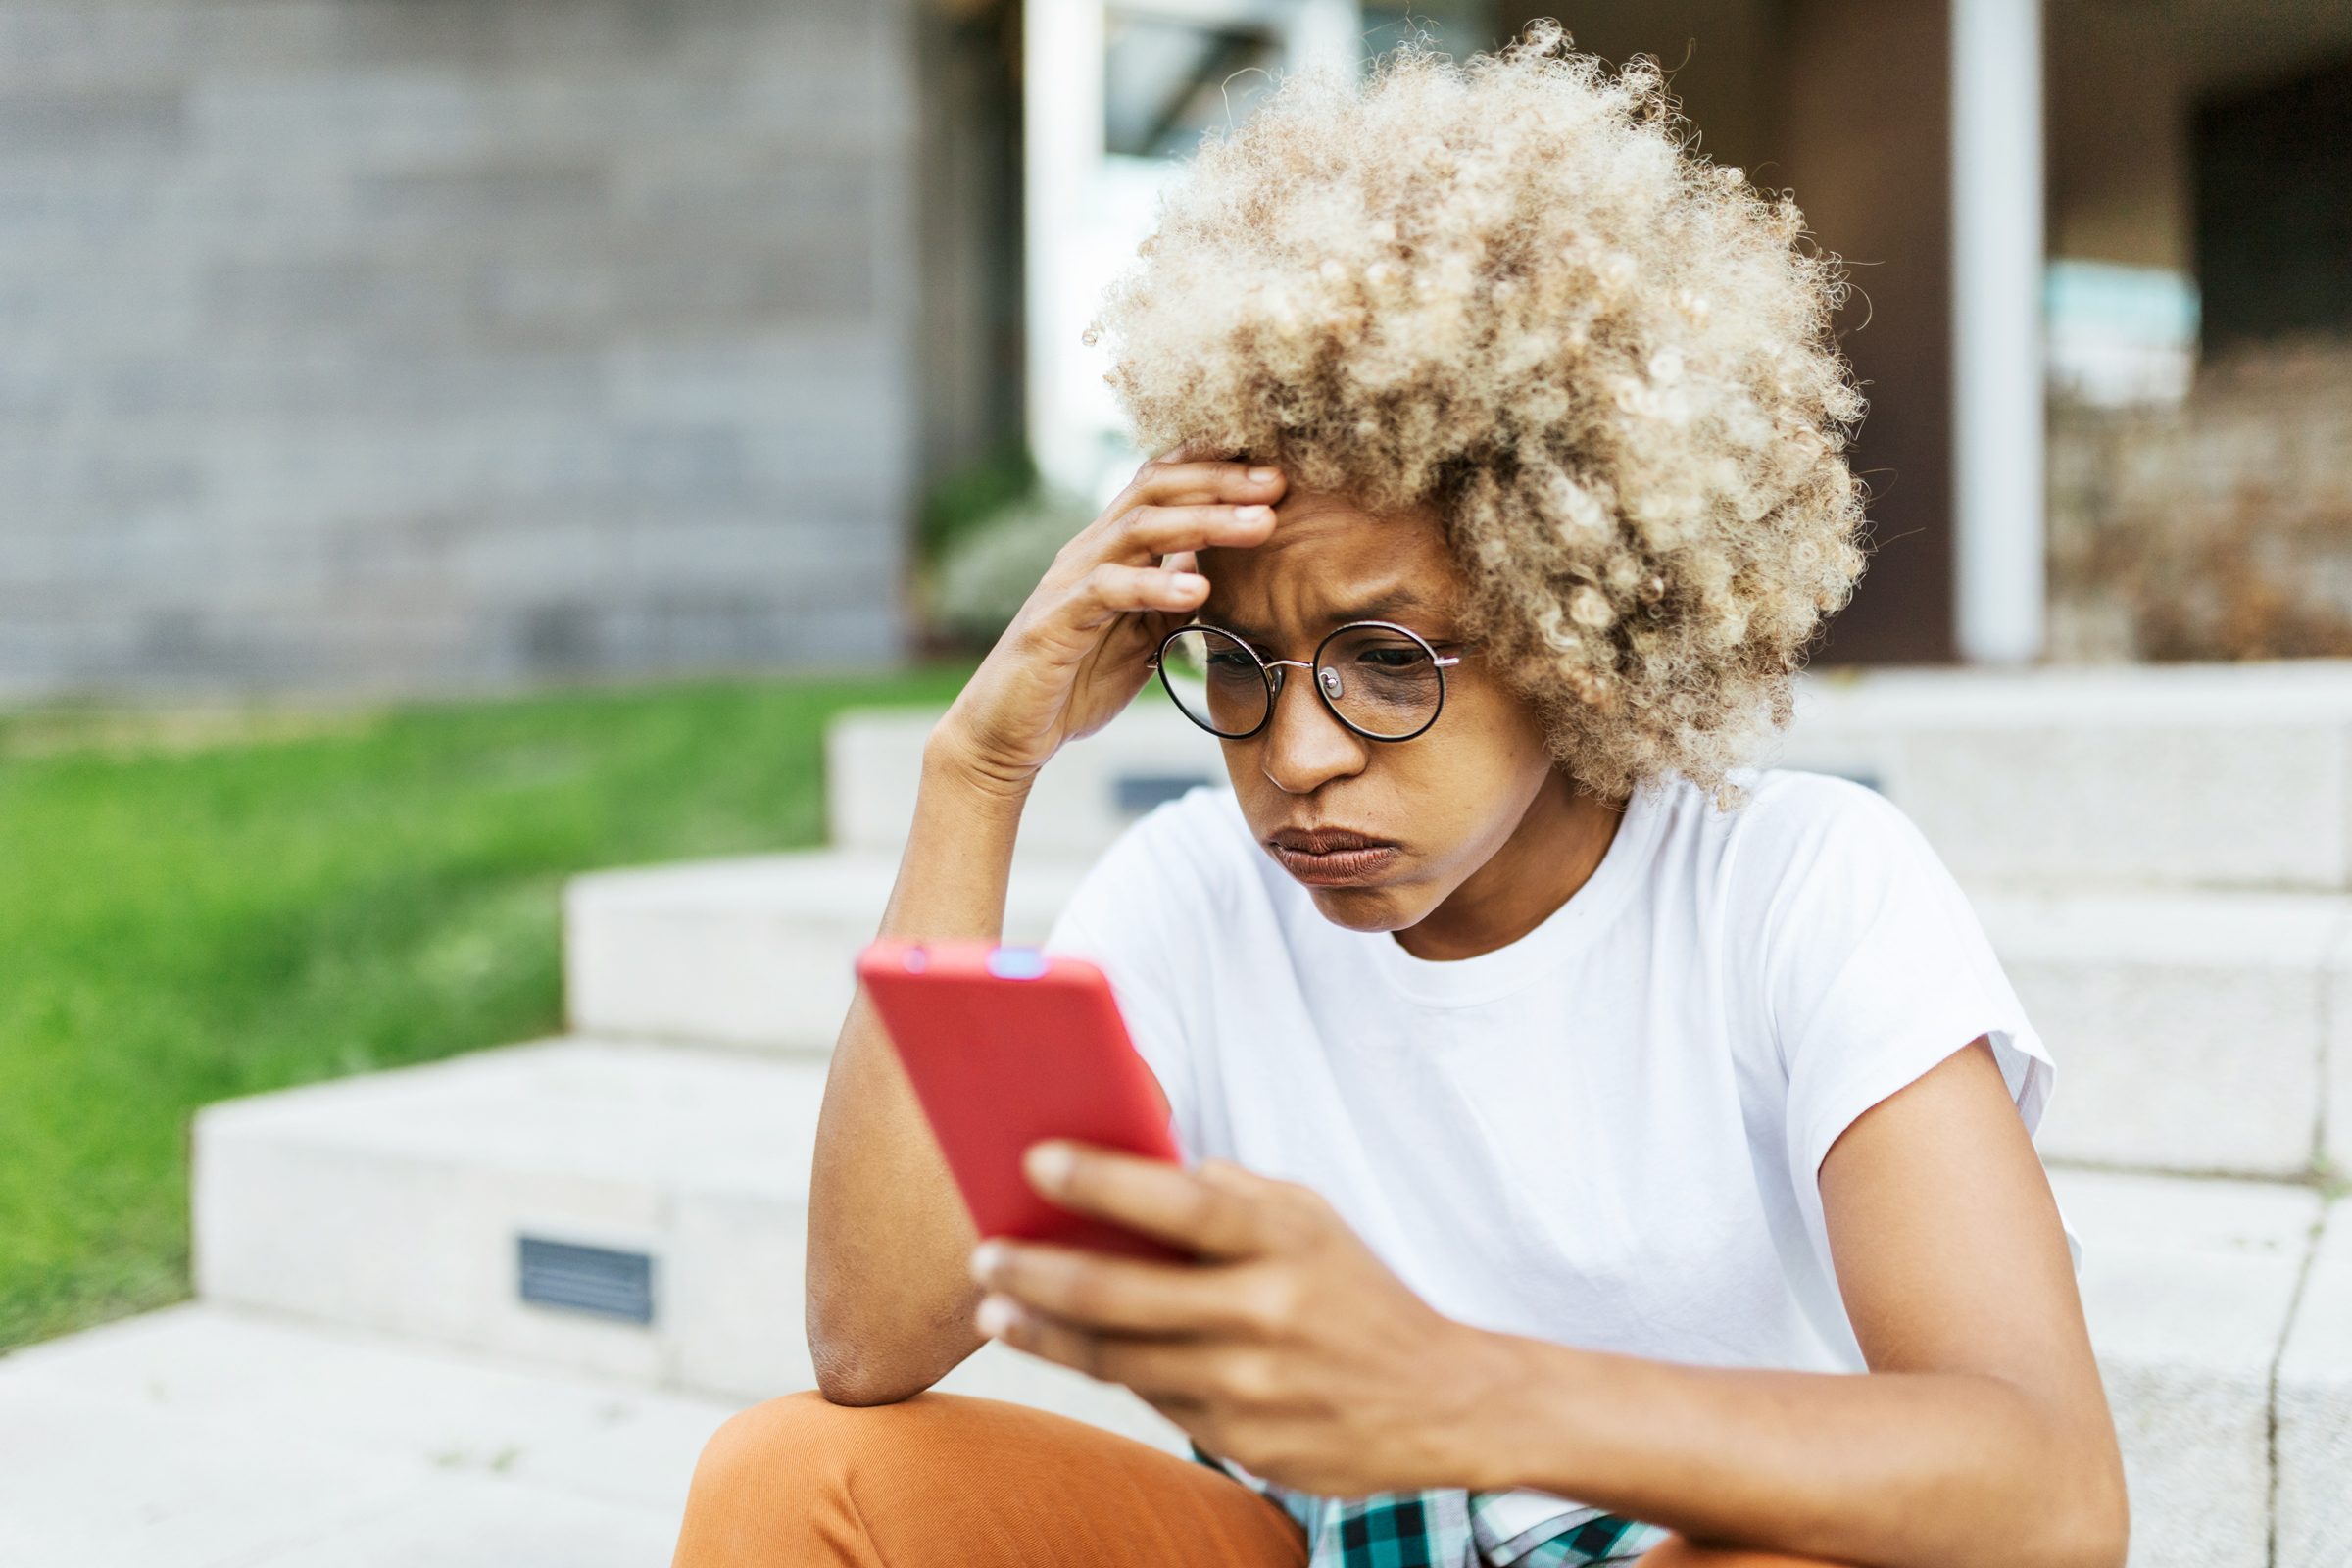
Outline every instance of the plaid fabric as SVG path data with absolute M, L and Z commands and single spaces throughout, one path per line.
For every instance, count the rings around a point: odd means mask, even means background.
M 1568 1568 L 1572 1565 L 1628 1563 L 1668 1537 L 1661 1527 L 1574 1504 L 1533 1525 L 1504 1523 L 1524 1501 L 1525 1494 L 1466 1492 L 1459 1489 L 1376 1494 L 1360 1498 L 1335 1499 L 1293 1491 L 1244 1475 L 1192 1443 L 1191 1456 L 1273 1499 L 1302 1527 L 1310 1545 L 1308 1568 L 1482 1568 L 1486 1565 L 1513 1565 L 1517 1568 Z

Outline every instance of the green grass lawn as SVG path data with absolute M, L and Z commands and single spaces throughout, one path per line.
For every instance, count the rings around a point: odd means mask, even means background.
M 881 703 L 945 704 L 970 672 L 967 663 L 890 676 L 620 690 L 290 720 L 36 715 L 0 718 L 0 1350 L 188 1296 L 187 1131 L 194 1107 L 223 1098 L 432 1058 L 546 1033 L 561 1023 L 558 895 L 566 875 L 594 867 L 822 842 L 822 725 L 840 707 Z

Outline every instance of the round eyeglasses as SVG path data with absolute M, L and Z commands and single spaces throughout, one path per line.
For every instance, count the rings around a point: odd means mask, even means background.
M 1327 709 L 1351 731 L 1372 740 L 1400 741 L 1416 737 L 1436 721 L 1445 702 L 1445 668 L 1460 662 L 1461 655 L 1441 655 L 1420 635 L 1393 622 L 1366 620 L 1337 626 L 1319 643 L 1311 661 L 1264 659 L 1235 634 L 1204 625 L 1188 625 L 1172 630 L 1150 661 L 1172 700 L 1195 723 L 1225 740 L 1254 735 L 1270 719 L 1288 665 L 1311 669 L 1315 690 Z

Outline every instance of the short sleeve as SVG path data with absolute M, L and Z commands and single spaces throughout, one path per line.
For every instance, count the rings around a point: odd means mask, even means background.
M 1784 870 L 1760 925 L 1761 981 L 1787 1081 L 1786 1135 L 1791 1176 L 1812 1236 L 1829 1262 L 1818 1171 L 1832 1145 L 1856 1118 L 1982 1036 L 1987 1038 L 2029 1136 L 2037 1131 L 2056 1082 L 2056 1064 L 2013 990 L 1965 894 L 1916 825 L 1891 802 L 1861 784 L 1810 774 L 1768 836 Z M 2061 1211 L 2072 1263 L 2080 1271 L 2081 1242 Z
M 1081 876 L 1040 946 L 1048 953 L 1088 958 L 1103 971 L 1135 1048 L 1152 1071 L 1171 1106 L 1170 1128 L 1189 1164 L 1200 1148 L 1193 1065 L 1187 1048 L 1186 1005 L 1176 976 L 1197 970 L 1186 957 L 1204 926 L 1193 906 L 1208 894 L 1201 868 L 1187 851 L 1181 815 L 1199 805 L 1189 797 L 1159 805 L 1128 825 Z

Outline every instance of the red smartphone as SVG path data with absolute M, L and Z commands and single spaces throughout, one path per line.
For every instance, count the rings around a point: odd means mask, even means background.
M 1020 1169 L 1021 1152 L 1039 1139 L 1070 1137 L 1182 1164 L 1156 1080 L 1133 1045 L 1104 973 L 1087 959 L 978 939 L 920 941 L 883 938 L 870 943 L 857 956 L 856 975 L 877 1007 L 980 1235 L 1042 1241 L 1152 1259 L 1193 1261 L 1195 1253 L 1149 1236 L 1053 1203 L 1037 1193 Z

